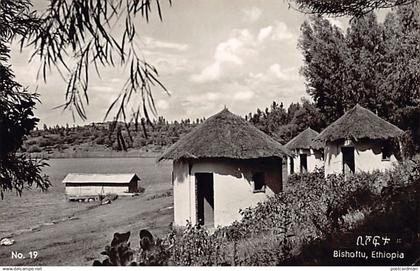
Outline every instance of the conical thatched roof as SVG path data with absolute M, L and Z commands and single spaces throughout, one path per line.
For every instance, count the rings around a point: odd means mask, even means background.
M 319 133 L 309 127 L 305 130 L 292 139 L 285 145 L 289 150 L 300 149 L 318 149 L 323 148 L 316 144 L 313 144 L 313 140 L 319 135 Z
M 179 160 L 177 159 L 188 158 L 194 159 L 201 158 L 221 158 L 244 159 L 250 159 L 268 157 L 283 157 L 289 154 L 289 151 L 279 143 L 263 132 L 242 118 L 233 114 L 226 109 L 209 118 L 166 150 L 158 159 L 158 161 L 168 159 Z
M 315 142 L 322 142 L 333 141 L 341 139 L 384 139 L 384 140 L 397 137 L 401 135 L 404 132 L 396 126 L 386 121 L 367 109 L 358 104 L 348 111 L 341 117 L 326 128 L 321 133 L 315 140 Z

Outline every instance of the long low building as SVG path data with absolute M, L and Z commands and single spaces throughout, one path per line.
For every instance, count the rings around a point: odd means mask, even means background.
M 120 196 L 127 195 L 138 192 L 138 182 L 141 179 L 135 174 L 96 174 L 74 173 L 70 173 L 64 178 L 63 182 L 65 186 L 65 194 L 68 199 L 73 199 L 93 197 L 98 197 L 99 195 L 116 194 Z

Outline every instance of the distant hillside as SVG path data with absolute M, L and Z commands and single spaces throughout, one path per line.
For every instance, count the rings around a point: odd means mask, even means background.
M 151 124 L 138 125 L 130 124 L 108 122 L 104 123 L 93 123 L 83 126 L 62 126 L 48 127 L 44 125 L 44 129 L 38 129 L 32 132 L 30 137 L 26 139 L 21 150 L 36 156 L 69 157 L 107 156 L 118 151 L 127 150 L 117 156 L 130 156 L 147 155 L 147 153 L 159 153 L 166 147 L 177 141 L 179 137 L 188 132 L 204 119 L 198 119 L 192 122 L 189 119 L 171 123 L 167 122 L 163 117 L 159 117 L 158 120 Z
M 26 139 L 22 147 L 22 151 L 30 153 L 35 156 L 60 157 L 87 157 L 120 156 L 152 156 L 162 152 L 162 150 L 174 143 L 183 135 L 187 133 L 198 124 L 202 123 L 205 119 L 185 120 L 170 122 L 160 117 L 152 123 L 148 123 L 143 119 L 138 123 L 130 123 L 126 124 L 121 122 L 92 123 L 84 126 L 59 126 L 49 127 L 44 125 L 43 129 L 38 129 L 32 132 L 30 137 Z M 257 109 L 255 113 L 250 113 L 244 117 L 259 129 L 271 136 L 283 145 L 299 133 L 309 127 L 319 131 L 325 126 L 321 116 L 313 104 L 303 99 L 301 103 L 293 103 L 287 108 L 275 102 L 263 110 Z M 127 152 L 117 152 L 123 150 Z

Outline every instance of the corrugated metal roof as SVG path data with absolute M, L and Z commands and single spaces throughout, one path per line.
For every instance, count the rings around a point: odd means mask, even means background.
M 67 174 L 63 181 L 63 183 L 128 183 L 134 178 L 141 179 L 135 174 L 96 174 L 76 173 L 71 173 Z

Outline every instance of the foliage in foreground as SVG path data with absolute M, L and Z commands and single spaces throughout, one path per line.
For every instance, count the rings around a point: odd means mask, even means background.
M 31 187 L 33 183 L 42 190 L 47 189 L 50 184 L 47 177 L 42 175 L 41 171 L 42 167 L 46 165 L 45 161 L 39 161 L 33 160 L 23 154 L 17 154 L 17 151 L 22 144 L 24 139 L 36 125 L 39 119 L 34 116 L 34 112 L 35 105 L 38 100 L 38 95 L 29 93 L 22 85 L 15 81 L 15 77 L 10 65 L 10 50 L 8 46 L 13 37 L 12 32 L 25 32 L 32 28 L 32 25 L 26 20 L 25 16 L 18 12 L 19 8 L 13 12 L 8 8 L 20 5 L 16 3 L 7 1 L 0 1 L 0 197 L 3 199 L 5 191 L 15 191 L 19 196 L 24 188 Z M 23 22 L 19 28 L 14 25 L 18 21 Z M 7 13 L 7 17 L 2 15 Z
M 234 222 L 231 226 L 219 228 L 212 234 L 202 227 L 188 223 L 184 229 L 175 229 L 163 239 L 151 242 L 148 250 L 141 247 L 133 252 L 136 257 L 134 264 L 147 265 L 289 265 L 315 265 L 338 264 L 330 257 L 333 248 L 345 241 L 353 242 L 358 234 L 365 233 L 375 234 L 384 233 L 404 236 L 405 244 L 403 248 L 408 252 L 403 262 L 378 261 L 376 265 L 412 264 L 419 255 L 415 254 L 418 241 L 419 226 L 417 219 L 419 213 L 420 169 L 420 160 L 409 160 L 387 172 L 360 173 L 345 179 L 342 175 L 330 175 L 325 180 L 323 170 L 301 175 L 292 175 L 289 179 L 288 188 L 284 193 L 274 196 L 252 208 L 241 211 L 243 217 L 241 221 Z M 350 261 L 346 264 L 366 265 L 366 261 Z

